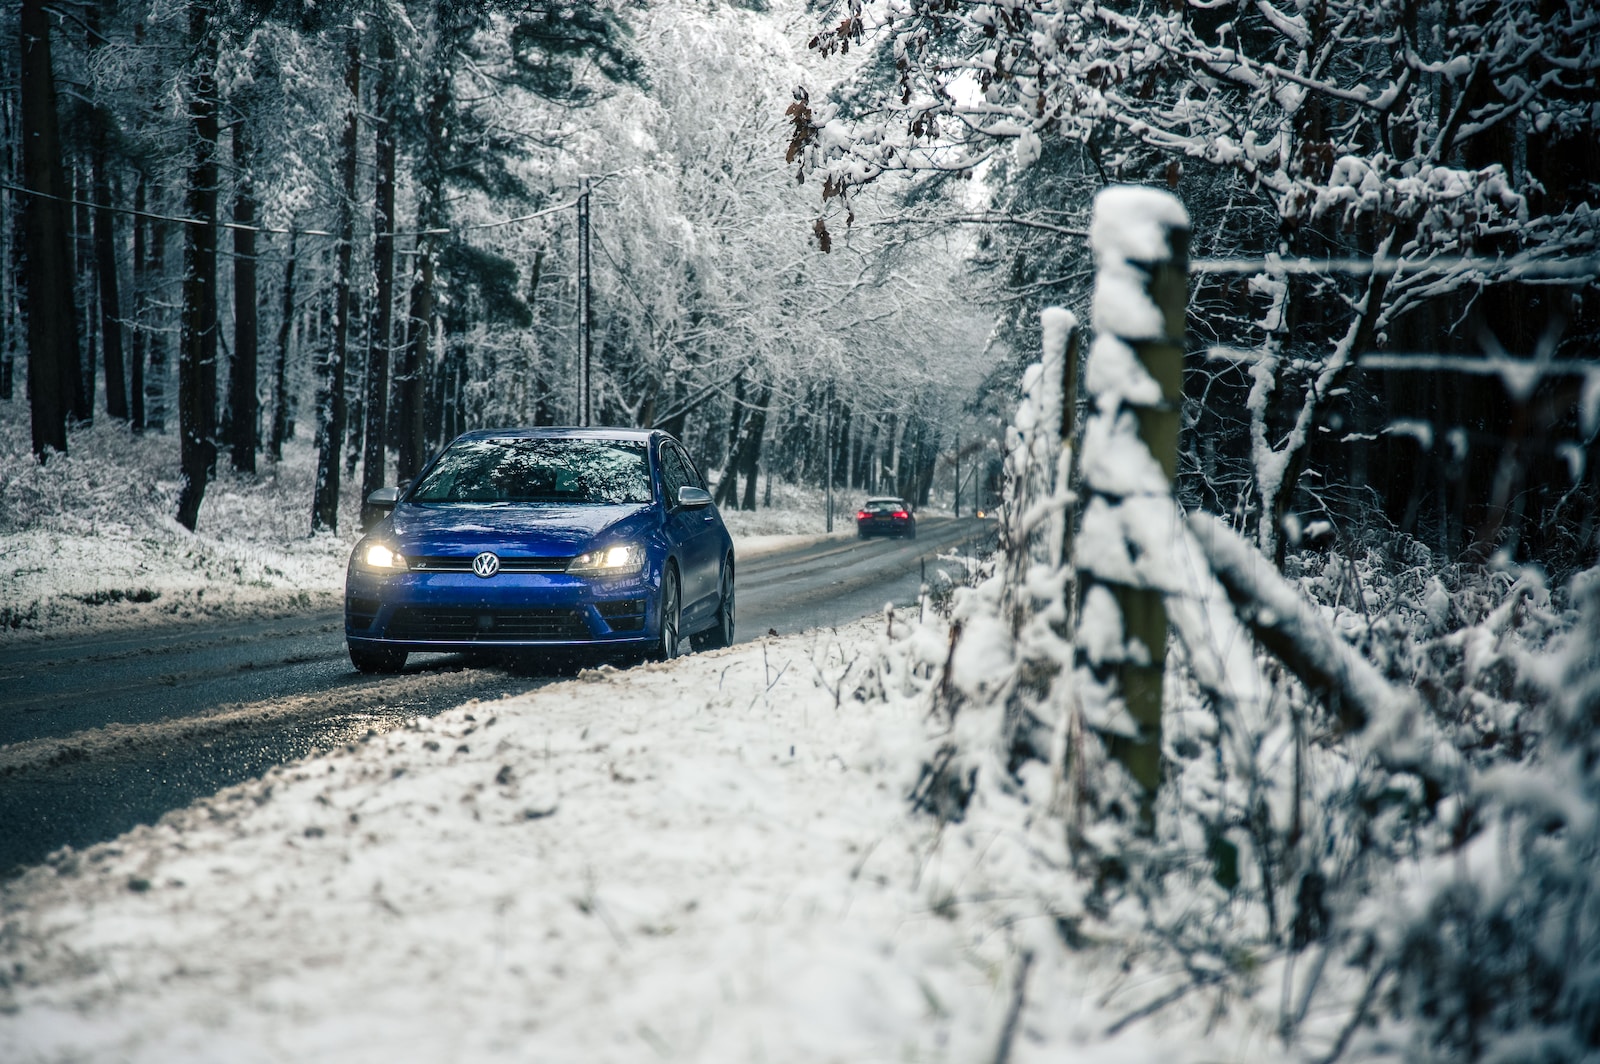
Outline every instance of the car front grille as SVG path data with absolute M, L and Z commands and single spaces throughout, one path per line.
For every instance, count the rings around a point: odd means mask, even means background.
M 535 573 L 564 572 L 572 561 L 571 557 L 512 557 L 500 556 L 500 573 Z M 477 555 L 467 556 L 422 556 L 409 559 L 409 568 L 413 571 L 440 572 L 472 572 L 473 558 Z
M 578 641 L 590 639 L 590 632 L 577 611 L 570 609 L 504 609 L 404 607 L 396 610 L 387 628 L 386 637 L 395 640 L 429 641 L 434 640 L 491 642 L 533 640 Z

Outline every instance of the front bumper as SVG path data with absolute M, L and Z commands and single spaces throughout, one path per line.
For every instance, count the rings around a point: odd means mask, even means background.
M 500 573 L 484 580 L 469 572 L 404 572 L 385 575 L 354 567 L 347 572 L 345 603 L 346 641 L 357 647 L 417 652 L 536 647 L 628 647 L 654 644 L 659 628 L 659 576 L 649 571 L 626 577 L 591 578 L 560 573 Z

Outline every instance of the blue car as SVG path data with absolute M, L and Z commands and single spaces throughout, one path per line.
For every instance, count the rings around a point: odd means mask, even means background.
M 597 652 L 609 656 L 674 658 L 690 637 L 698 646 L 727 646 L 734 638 L 734 555 L 732 541 L 696 467 L 681 444 L 668 433 L 650 430 L 536 428 L 469 432 L 452 441 L 405 490 L 390 488 L 371 493 L 369 506 L 392 510 L 354 548 L 347 571 L 344 624 L 351 662 L 362 672 L 397 672 L 412 652 L 540 650 Z

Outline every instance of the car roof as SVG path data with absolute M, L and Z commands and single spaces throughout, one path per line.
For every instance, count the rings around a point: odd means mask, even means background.
M 904 503 L 904 498 L 897 496 L 875 496 L 867 498 L 866 503 L 881 502 L 885 502 Z
M 644 442 L 656 437 L 672 438 L 661 430 L 612 427 L 540 426 L 536 427 L 516 427 L 474 430 L 460 435 L 458 439 L 474 440 L 489 439 L 536 439 L 540 438 L 561 439 L 602 439 Z

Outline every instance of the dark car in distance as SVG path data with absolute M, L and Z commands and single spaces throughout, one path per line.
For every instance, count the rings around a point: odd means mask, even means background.
M 449 444 L 406 489 L 387 488 L 371 494 L 369 505 L 392 510 L 355 546 L 346 572 L 345 627 L 350 660 L 362 672 L 398 671 L 412 652 L 497 651 L 598 652 L 606 656 L 675 657 L 689 638 L 701 646 L 728 645 L 734 638 L 734 554 L 732 542 L 698 470 L 681 444 L 665 432 L 627 429 L 531 428 L 467 432 Z
M 912 538 L 916 537 L 916 523 L 914 514 L 905 501 L 897 497 L 884 497 L 868 498 L 856 515 L 858 537 L 863 538 L 873 535 L 888 535 Z

